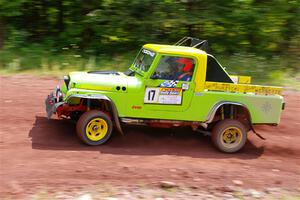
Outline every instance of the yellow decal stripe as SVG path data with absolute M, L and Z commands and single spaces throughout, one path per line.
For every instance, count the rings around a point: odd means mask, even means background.
M 283 88 L 281 87 L 263 86 L 257 85 L 237 84 L 228 83 L 212 82 L 205 82 L 205 89 L 206 89 L 210 91 L 224 91 L 228 92 L 247 93 L 252 93 L 266 95 L 281 95 L 283 90 Z

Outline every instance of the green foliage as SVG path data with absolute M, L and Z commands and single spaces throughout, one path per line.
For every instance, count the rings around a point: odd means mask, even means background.
M 93 0 L 86 1 L 80 0 L 42 0 L 38 1 L 32 0 L 0 0 L 0 65 L 1 69 L 10 67 L 20 70 L 49 66 L 49 69 L 59 64 L 61 70 L 72 64 L 82 69 L 92 58 L 98 65 L 103 58 L 126 56 L 137 51 L 139 47 L 145 43 L 157 43 L 172 44 L 184 36 L 191 36 L 209 40 L 212 53 L 218 57 L 222 56 L 227 65 L 240 72 L 253 74 L 252 70 L 257 72 L 266 71 L 281 71 L 299 75 L 300 51 L 300 0 L 225 0 L 221 1 L 215 0 Z M 258 80 L 263 80 L 264 73 L 257 73 Z M 242 69 L 238 66 L 246 66 Z

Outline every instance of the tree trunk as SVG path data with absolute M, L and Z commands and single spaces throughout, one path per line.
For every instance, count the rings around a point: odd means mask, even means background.
M 4 40 L 5 34 L 5 25 L 4 21 L 3 23 L 4 19 L 0 17 L 0 48 L 1 50 L 4 46 L 4 44 L 5 38 Z
M 57 8 L 59 11 L 57 18 L 57 29 L 59 33 L 62 32 L 63 32 L 64 28 L 64 13 L 63 0 L 59 0 L 58 3 Z

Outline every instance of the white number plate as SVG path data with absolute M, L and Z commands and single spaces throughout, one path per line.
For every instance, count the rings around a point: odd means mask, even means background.
M 182 102 L 182 89 L 180 88 L 146 88 L 145 94 L 144 97 L 144 103 L 164 104 L 169 104 L 180 105 Z

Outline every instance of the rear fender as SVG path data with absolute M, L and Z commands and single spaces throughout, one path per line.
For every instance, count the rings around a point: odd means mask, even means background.
M 221 106 L 228 105 L 232 105 L 239 106 L 243 107 L 246 111 L 248 116 L 249 124 L 251 127 L 251 129 L 253 129 L 252 126 L 251 114 L 250 114 L 249 110 L 246 105 L 236 102 L 226 101 L 222 101 L 217 103 L 216 103 L 211 110 L 208 115 L 206 119 L 205 123 L 209 124 L 210 123 L 213 121 L 216 114 L 216 113 Z

